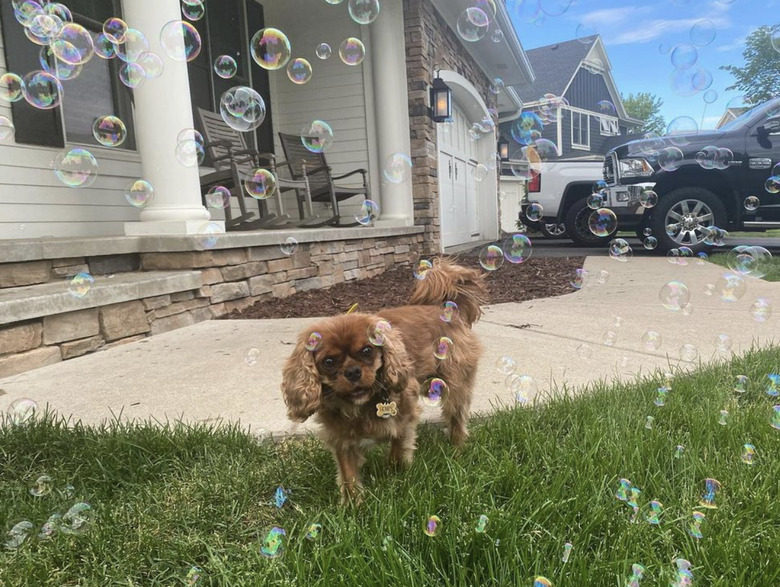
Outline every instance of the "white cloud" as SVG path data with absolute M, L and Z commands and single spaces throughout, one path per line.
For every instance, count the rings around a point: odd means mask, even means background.
M 648 42 L 660 38 L 665 35 L 688 31 L 690 30 L 692 26 L 701 20 L 697 18 L 689 18 L 687 19 L 657 19 L 646 22 L 638 27 L 628 28 L 622 29 L 613 36 L 610 31 L 603 35 L 607 44 L 614 45 Z M 725 19 L 721 17 L 709 18 L 717 30 L 727 28 L 730 23 Z
M 733 42 L 718 46 L 715 50 L 718 52 L 726 52 L 736 50 L 740 50 L 744 48 L 746 43 L 746 36 L 736 38 Z

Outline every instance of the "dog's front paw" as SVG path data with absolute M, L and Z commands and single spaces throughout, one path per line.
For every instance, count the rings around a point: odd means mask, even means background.
M 345 507 L 350 505 L 359 506 L 363 503 L 363 486 L 358 482 L 353 482 L 351 483 L 342 483 L 340 487 L 341 500 L 340 501 L 341 505 Z

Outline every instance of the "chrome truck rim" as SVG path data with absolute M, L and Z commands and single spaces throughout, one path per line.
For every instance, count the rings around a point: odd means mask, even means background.
M 710 207 L 700 200 L 688 199 L 675 204 L 667 213 L 665 223 L 667 235 L 677 244 L 688 246 L 697 245 L 705 240 L 709 233 L 707 227 L 714 225 L 714 215 Z

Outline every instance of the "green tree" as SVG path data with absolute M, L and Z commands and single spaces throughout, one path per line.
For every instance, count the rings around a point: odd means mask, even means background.
M 726 90 L 737 90 L 743 92 L 748 102 L 754 104 L 760 103 L 780 94 L 780 36 L 778 36 L 778 25 L 773 27 L 762 26 L 755 30 L 747 37 L 743 57 L 746 63 L 742 66 L 726 65 L 719 68 L 732 74 L 736 79 L 736 83 Z
M 621 96 L 625 108 L 629 116 L 644 121 L 643 127 L 634 132 L 641 134 L 654 133 L 660 135 L 666 134 L 666 124 L 664 118 L 660 114 L 660 109 L 664 102 L 657 96 L 648 92 L 641 92 L 636 94 L 631 93 L 626 97 Z

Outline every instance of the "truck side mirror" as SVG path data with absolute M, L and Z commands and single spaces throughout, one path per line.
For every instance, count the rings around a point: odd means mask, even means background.
M 767 118 L 763 126 L 761 127 L 766 135 L 775 135 L 780 134 L 780 114 L 774 115 Z

